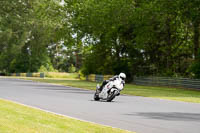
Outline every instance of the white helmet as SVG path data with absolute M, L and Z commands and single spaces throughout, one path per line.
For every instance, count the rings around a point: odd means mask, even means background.
M 119 75 L 119 79 L 120 78 L 123 80 L 127 79 L 126 78 L 126 74 L 124 73 L 120 73 Z

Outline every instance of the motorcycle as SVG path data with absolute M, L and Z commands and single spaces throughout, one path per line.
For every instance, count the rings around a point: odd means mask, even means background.
M 107 102 L 111 102 L 115 97 L 120 95 L 120 91 L 123 90 L 125 83 L 123 80 L 119 79 L 120 80 L 111 81 L 106 84 L 103 88 L 101 92 L 99 92 L 99 88 L 100 88 L 99 84 L 97 84 L 96 89 L 96 91 L 94 95 L 94 100 L 97 101 L 102 100 L 106 100 Z

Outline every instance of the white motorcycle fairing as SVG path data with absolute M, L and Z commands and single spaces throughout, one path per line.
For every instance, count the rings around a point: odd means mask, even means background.
M 101 92 L 98 94 L 98 98 L 96 99 L 94 100 L 96 100 L 100 99 L 110 101 L 108 100 L 109 98 L 109 94 L 113 94 L 114 95 L 113 98 L 119 94 L 121 93 L 119 92 L 123 89 L 125 82 L 123 80 L 119 79 L 117 80 L 111 81 L 106 84 L 103 88 Z M 97 93 L 95 93 L 95 98 L 97 97 Z M 99 85 L 97 85 L 97 90 L 99 87 Z
M 101 92 L 100 94 L 99 92 L 99 98 L 104 99 L 106 99 L 108 95 L 108 90 L 110 89 L 109 86 L 111 84 L 107 83 L 109 84 L 106 84 Z

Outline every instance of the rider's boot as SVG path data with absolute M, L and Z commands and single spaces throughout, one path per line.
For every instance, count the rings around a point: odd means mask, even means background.
M 105 79 L 99 89 L 100 93 L 103 89 L 103 87 L 109 82 L 106 80 Z

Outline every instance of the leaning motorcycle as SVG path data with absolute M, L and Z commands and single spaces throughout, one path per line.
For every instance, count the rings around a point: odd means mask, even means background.
M 96 91 L 94 95 L 94 99 L 95 101 L 104 100 L 108 102 L 111 102 L 115 97 L 120 95 L 121 90 L 123 90 L 125 82 L 123 80 L 119 79 L 120 80 L 111 81 L 106 84 L 103 88 L 101 92 L 99 92 L 99 88 L 100 88 L 99 84 L 97 84 Z

